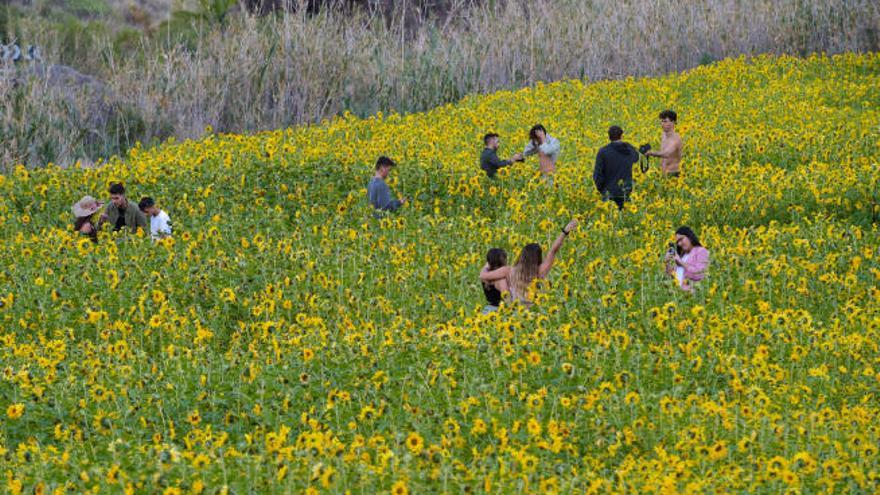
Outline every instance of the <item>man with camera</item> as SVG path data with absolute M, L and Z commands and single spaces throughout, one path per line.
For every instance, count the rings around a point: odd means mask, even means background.
M 677 120 L 677 113 L 671 110 L 663 110 L 659 116 L 661 127 L 663 131 L 660 151 L 650 151 L 650 146 L 646 146 L 645 156 L 650 157 L 659 157 L 661 160 L 661 170 L 666 176 L 673 177 L 678 177 L 680 173 L 682 142 L 680 135 L 675 131 L 675 127 Z
M 523 160 L 522 154 L 518 153 L 514 154 L 509 160 L 501 160 L 496 153 L 500 145 L 500 139 L 498 134 L 494 133 L 488 133 L 483 137 L 484 147 L 480 157 L 480 166 L 486 173 L 488 177 L 494 179 L 498 169 L 511 165 L 514 162 Z
M 621 140 L 623 131 L 619 126 L 614 125 L 609 128 L 608 133 L 611 142 L 599 150 L 594 168 L 593 179 L 597 189 L 602 195 L 604 201 L 613 200 L 617 205 L 621 211 L 625 202 L 629 201 L 629 196 L 633 188 L 632 175 L 632 167 L 638 160 L 638 153 L 634 147 L 628 143 Z

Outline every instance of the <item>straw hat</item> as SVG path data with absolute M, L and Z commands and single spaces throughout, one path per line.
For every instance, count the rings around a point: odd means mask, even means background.
M 100 209 L 103 204 L 91 196 L 85 196 L 72 206 L 72 212 L 75 217 L 79 218 L 92 215 Z

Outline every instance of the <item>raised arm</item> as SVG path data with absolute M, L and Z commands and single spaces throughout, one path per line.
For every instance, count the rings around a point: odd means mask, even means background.
M 557 138 L 547 135 L 545 142 L 538 147 L 541 152 L 548 155 L 553 155 L 559 152 L 561 148 L 561 144 Z
M 562 230 L 562 232 L 556 239 L 551 246 L 549 251 L 539 268 L 539 278 L 545 278 L 551 269 L 555 259 L 556 254 L 557 254 L 569 233 L 577 226 L 577 220 L 571 220 Z
M 485 265 L 480 273 L 480 277 L 481 281 L 487 282 L 492 282 L 503 279 L 507 278 L 510 272 L 510 266 L 505 266 L 501 267 L 494 270 L 489 270 L 489 266 Z
M 522 153 L 523 157 L 527 157 L 536 154 L 538 151 L 538 146 L 537 146 L 530 140 L 529 140 Z

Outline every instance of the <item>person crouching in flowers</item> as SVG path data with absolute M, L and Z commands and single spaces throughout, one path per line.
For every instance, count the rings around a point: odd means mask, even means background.
M 98 229 L 93 221 L 93 217 L 96 212 L 100 210 L 103 204 L 91 196 L 87 195 L 82 198 L 72 206 L 71 210 L 75 219 L 74 224 L 74 230 L 81 235 L 86 236 L 93 242 L 98 243 L 97 237 Z
M 506 276 L 489 281 L 483 278 L 489 273 L 494 272 L 507 265 L 507 253 L 503 249 L 497 248 L 491 248 L 487 254 L 487 263 L 481 271 L 480 276 L 482 288 L 487 301 L 487 306 L 484 307 L 483 314 L 487 314 L 498 310 L 502 299 L 503 294 L 509 292 L 509 288 Z
M 537 154 L 539 158 L 539 164 L 542 175 L 552 183 L 552 176 L 556 170 L 556 164 L 561 148 L 560 143 L 558 139 L 548 134 L 543 125 L 537 124 L 530 129 L 529 134 L 529 141 L 522 152 L 521 157 L 526 157 Z
M 703 279 L 710 260 L 709 250 L 702 246 L 698 238 L 692 229 L 686 226 L 682 226 L 675 231 L 675 246 L 668 251 L 665 258 L 666 263 L 665 270 L 666 274 L 675 279 L 679 288 L 686 291 L 693 291 L 694 283 Z
M 506 266 L 490 271 L 481 274 L 481 279 L 485 282 L 492 282 L 502 279 L 506 279 L 509 287 L 511 299 L 522 303 L 530 307 L 532 303 L 528 293 L 532 282 L 537 279 L 545 279 L 552 267 L 556 255 L 559 251 L 565 239 L 577 225 L 577 220 L 571 220 L 562 230 L 560 234 L 552 244 L 546 258 L 544 258 L 541 246 L 536 243 L 528 244 L 523 248 L 517 261 L 512 267 Z

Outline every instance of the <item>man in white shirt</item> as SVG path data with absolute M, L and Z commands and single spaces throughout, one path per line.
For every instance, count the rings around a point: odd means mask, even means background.
M 157 207 L 152 197 L 143 197 L 139 203 L 140 210 L 146 214 L 150 220 L 150 227 L 152 239 L 156 240 L 171 236 L 172 232 L 172 228 L 171 221 L 167 213 Z

